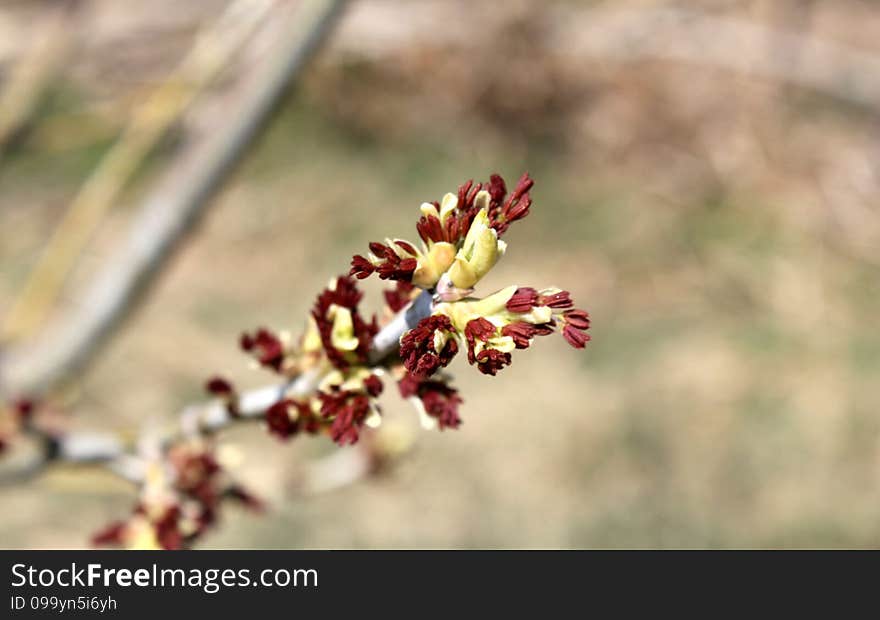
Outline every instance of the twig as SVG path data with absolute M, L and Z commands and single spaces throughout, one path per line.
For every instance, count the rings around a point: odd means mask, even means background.
M 32 344 L 7 351 L 0 366 L 0 397 L 40 393 L 78 369 L 90 359 L 132 309 L 138 293 L 151 283 L 169 259 L 173 249 L 194 224 L 232 169 L 241 159 L 291 82 L 327 35 L 344 5 L 345 0 L 309 0 L 279 25 L 276 44 L 269 54 L 267 63 L 237 88 L 237 98 L 224 107 L 227 112 L 218 126 L 203 134 L 171 168 L 165 178 L 145 201 L 134 221 L 128 238 L 97 278 L 76 309 L 69 312 Z
M 143 473 L 143 462 L 129 448 L 121 438 L 111 434 L 80 431 L 54 437 L 32 428 L 28 432 L 42 442 L 42 450 L 35 458 L 11 471 L 0 475 L 0 484 L 15 482 L 36 475 L 53 464 L 100 464 L 126 479 L 136 482 L 141 480 Z M 232 415 L 227 404 L 219 400 L 185 407 L 179 417 L 179 425 L 158 441 L 166 448 L 183 439 L 215 433 L 238 423 L 261 421 L 267 408 L 284 397 L 304 397 L 316 391 L 322 375 L 319 371 L 310 370 L 290 380 L 269 385 L 242 393 L 235 404 L 236 415 Z M 381 367 L 396 350 L 401 336 L 432 312 L 432 295 L 425 290 L 406 308 L 402 310 L 374 337 L 370 357 L 373 364 Z

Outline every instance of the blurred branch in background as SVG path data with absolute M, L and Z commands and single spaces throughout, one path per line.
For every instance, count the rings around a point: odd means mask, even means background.
M 167 173 L 145 199 L 130 228 L 129 237 L 122 242 L 77 304 L 30 342 L 5 351 L 0 365 L 0 396 L 41 393 L 88 361 L 132 307 L 138 292 L 148 285 L 165 265 L 174 246 L 191 227 L 238 161 L 242 158 L 288 86 L 328 34 L 345 4 L 344 0 L 306 0 L 268 25 L 272 42 L 262 63 L 223 96 L 211 127 L 204 127 L 169 165 Z M 184 101 L 190 101 L 195 91 L 182 95 L 169 83 L 141 113 L 128 134 L 132 141 L 101 167 L 109 170 L 84 190 L 89 199 L 82 199 L 84 222 L 77 218 L 69 225 L 84 232 L 76 232 L 46 269 L 47 289 L 57 289 L 58 267 L 64 270 L 102 213 L 121 188 L 119 177 L 127 178 L 161 132 L 178 114 Z M 204 43 L 195 49 L 190 62 L 197 66 L 208 65 L 215 74 L 228 62 L 232 48 L 227 40 L 219 53 Z M 168 108 L 159 104 L 169 97 Z M 205 53 L 212 61 L 199 60 Z
M 24 287 L 20 296 L 12 305 L 3 322 L 0 338 L 10 340 L 29 336 L 37 329 L 51 311 L 68 273 L 107 212 L 119 199 L 123 191 L 149 154 L 193 101 L 227 66 L 270 12 L 274 4 L 271 0 L 235 0 L 212 26 L 198 36 L 190 52 L 168 79 L 134 110 L 131 119 L 117 142 L 102 160 L 71 203 Z
M 13 70 L 0 91 L 0 156 L 19 137 L 33 118 L 45 94 L 68 60 L 71 50 L 75 47 L 76 29 L 74 22 L 81 4 L 79 0 L 66 0 L 58 4 L 35 28 L 37 35 L 33 48 Z

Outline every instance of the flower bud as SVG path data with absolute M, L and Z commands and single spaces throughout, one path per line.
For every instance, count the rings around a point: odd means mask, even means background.
M 412 283 L 417 286 L 424 288 L 432 288 L 449 268 L 455 257 L 455 246 L 447 242 L 438 242 L 432 244 L 426 255 L 421 255 L 418 260 L 417 265 L 412 277 Z
M 328 314 L 332 318 L 333 322 L 331 334 L 331 341 L 333 346 L 342 351 L 353 351 L 358 348 L 359 341 L 354 332 L 353 321 L 350 309 L 333 304 L 329 309 Z
M 301 348 L 304 354 L 312 354 L 319 353 L 322 349 L 322 345 L 321 336 L 316 322 L 313 316 L 309 315 L 306 330 L 302 338 Z
M 490 227 L 487 213 L 485 209 L 481 209 L 475 217 L 466 236 L 462 247 L 458 252 L 449 271 L 450 280 L 455 287 L 461 289 L 468 289 L 473 287 L 495 264 L 506 248 L 506 244 L 498 239 L 496 231 Z

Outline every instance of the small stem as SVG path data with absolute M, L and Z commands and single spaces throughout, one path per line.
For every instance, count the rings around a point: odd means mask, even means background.
M 178 427 L 159 441 L 165 451 L 176 443 L 190 438 L 210 435 L 238 423 L 261 421 L 268 407 L 285 397 L 304 397 L 314 393 L 324 375 L 320 369 L 311 369 L 292 379 L 250 390 L 239 395 L 233 416 L 226 401 L 217 400 L 186 406 L 181 413 Z M 29 476 L 36 474 L 52 464 L 100 464 L 129 481 L 140 482 L 144 474 L 143 459 L 130 451 L 130 447 L 119 437 L 113 434 L 84 431 L 73 432 L 57 437 L 50 435 L 35 428 L 29 428 L 28 432 L 44 441 L 46 449 L 42 450 L 39 457 L 30 461 L 18 471 L 3 477 L 0 481 L 18 481 L 22 475 Z M 402 335 L 432 313 L 432 293 L 424 291 L 378 332 L 373 340 L 369 360 L 372 366 L 387 367 Z
M 374 338 L 370 354 L 370 363 L 377 364 L 398 349 L 400 337 L 407 331 L 415 327 L 423 319 L 431 314 L 433 306 L 432 294 L 428 291 L 422 291 L 418 297 L 392 319 Z

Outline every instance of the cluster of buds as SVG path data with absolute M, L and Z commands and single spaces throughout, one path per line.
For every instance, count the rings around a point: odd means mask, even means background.
M 300 433 L 329 435 L 334 441 L 341 445 L 357 443 L 360 435 L 360 429 L 364 426 L 378 426 L 380 419 L 380 410 L 376 400 L 383 388 L 381 379 L 368 369 L 360 368 L 349 371 L 333 370 L 322 379 L 314 396 L 299 399 L 291 397 L 280 399 L 266 410 L 266 422 L 270 432 L 283 439 L 287 439 Z
M 462 400 L 442 371 L 461 350 L 466 350 L 468 362 L 490 376 L 511 363 L 511 352 L 530 347 L 535 337 L 559 332 L 574 347 L 583 348 L 588 340 L 589 315 L 575 307 L 567 290 L 510 286 L 483 298 L 473 297 L 476 286 L 507 250 L 502 238 L 511 224 L 529 214 L 533 180 L 524 173 L 510 193 L 500 175 L 492 175 L 487 183 L 466 182 L 454 193 L 447 193 L 440 202 L 422 203 L 416 229 L 422 241 L 418 244 L 397 238 L 369 244 L 370 253 L 352 257 L 349 275 L 335 278 L 317 298 L 303 335 L 294 343 L 289 336 L 262 328 L 241 337 L 241 346 L 262 367 L 288 378 L 315 369 L 322 378 L 309 396 L 283 396 L 264 412 L 268 431 L 285 440 L 301 433 L 327 435 L 340 444 L 356 443 L 364 426 L 379 426 L 382 413 L 376 400 L 383 389 L 383 376 L 395 379 L 402 397 L 413 400 L 426 426 L 454 429 L 462 423 L 457 410 Z M 416 296 L 426 290 L 433 298 L 429 311 L 400 335 L 398 355 L 386 360 L 371 360 L 371 346 L 380 326 L 376 317 L 364 318 L 358 308 L 362 296 L 354 278 L 365 279 L 374 274 L 395 284 L 384 295 L 387 308 L 384 317 L 404 312 Z M 209 391 L 226 400 L 231 413 L 235 414 L 236 394 L 228 382 L 217 377 L 209 383 Z
M 261 503 L 240 485 L 232 481 L 218 460 L 210 443 L 202 439 L 175 444 L 161 459 L 152 460 L 146 467 L 146 474 L 140 497 L 128 519 L 112 523 L 94 535 L 91 542 L 96 545 L 111 545 L 134 549 L 176 550 L 189 547 L 216 523 L 221 502 L 231 500 L 254 510 L 262 510 Z
M 378 425 L 380 412 L 376 399 L 383 390 L 382 369 L 369 367 L 369 357 L 373 339 L 379 328 L 376 316 L 366 320 L 357 309 L 363 295 L 352 278 L 341 276 L 330 282 L 317 298 L 307 322 L 306 331 L 295 344 L 285 334 L 277 335 L 265 328 L 259 328 L 253 334 L 245 333 L 240 340 L 242 349 L 254 356 L 257 364 L 287 379 L 309 371 L 320 377 L 314 392 L 304 397 L 286 394 L 266 409 L 264 417 L 269 431 L 283 440 L 300 434 L 325 434 L 341 445 L 357 443 L 363 425 Z M 216 375 L 206 383 L 207 391 L 225 402 L 230 415 L 237 416 L 238 395 L 231 382 Z M 389 306 L 399 306 L 407 290 L 401 289 L 386 296 Z
M 512 223 L 528 215 L 532 203 L 530 192 L 534 182 L 524 173 L 510 194 L 501 176 L 492 175 L 488 184 L 467 182 L 454 194 L 446 194 L 440 202 L 423 203 L 417 227 L 422 243 L 419 248 L 402 239 L 387 239 L 385 243 L 371 243 L 368 256 L 357 255 L 352 259 L 350 275 L 363 279 L 375 273 L 381 278 L 430 291 L 434 296 L 433 312 L 400 338 L 400 357 L 406 372 L 399 386 L 403 397 L 416 397 L 422 404 L 424 413 L 436 419 L 440 428 L 457 427 L 460 422 L 456 409 L 461 400 L 443 375 L 435 375 L 439 369 L 446 367 L 462 348 L 466 348 L 468 361 L 485 374 L 493 375 L 511 363 L 511 353 L 516 349 L 528 348 L 535 337 L 559 332 L 574 348 L 583 348 L 590 337 L 586 332 L 590 325 L 588 312 L 574 308 L 569 292 L 553 288 L 539 290 L 529 287 L 511 286 L 482 298 L 473 297 L 474 289 L 508 248 L 501 238 Z
M 327 436 L 341 446 L 357 443 L 365 429 L 379 427 L 383 417 L 378 401 L 386 380 L 396 381 L 400 395 L 414 404 L 425 428 L 458 428 L 462 422 L 458 409 L 463 402 L 445 369 L 460 351 L 465 351 L 468 362 L 484 374 L 493 375 L 510 364 L 512 351 L 529 348 L 535 337 L 559 333 L 575 348 L 585 348 L 590 320 L 587 312 L 575 308 L 569 292 L 560 289 L 511 286 L 481 298 L 474 295 L 476 286 L 508 249 L 502 238 L 512 223 L 529 215 L 533 180 L 525 173 L 510 193 L 501 177 L 493 174 L 487 183 L 468 182 L 438 202 L 424 203 L 416 226 L 421 244 L 395 238 L 369 244 L 370 253 L 352 257 L 350 273 L 332 280 L 316 299 L 301 336 L 296 341 L 288 334 L 263 328 L 241 335 L 240 346 L 253 360 L 253 364 L 282 378 L 286 388 L 258 414 L 271 434 L 285 440 L 302 434 Z M 203 438 L 202 443 L 174 445 L 150 468 L 140 501 L 128 521 L 113 524 L 95 537 L 95 542 L 154 548 L 178 548 L 188 545 L 215 522 L 219 499 L 230 496 L 253 506 L 253 499 L 229 481 Z M 383 320 L 362 314 L 357 280 L 375 275 L 394 284 L 384 294 Z M 242 417 L 242 399 L 230 381 L 216 375 L 206 383 L 206 390 L 224 403 L 230 418 Z M 313 379 L 306 390 L 298 382 L 307 376 Z
M 410 242 L 400 239 L 386 239 L 384 243 L 369 243 L 370 253 L 365 257 L 358 254 L 352 258 L 350 275 L 363 279 L 376 272 L 381 279 L 401 281 L 428 290 L 436 290 L 443 299 L 448 300 L 469 294 L 480 279 L 487 274 L 506 250 L 506 244 L 500 239 L 511 223 L 526 216 L 531 205 L 530 190 L 534 183 L 528 175 L 524 173 L 513 192 L 508 195 L 505 183 L 499 175 L 492 175 L 490 181 L 484 184 L 469 181 L 460 187 L 457 194 L 447 193 L 440 202 L 421 204 L 421 216 L 417 223 L 417 230 L 422 242 L 418 248 Z
M 589 339 L 586 332 L 590 324 L 588 313 L 574 308 L 569 293 L 558 289 L 545 289 L 541 291 L 528 287 L 509 286 L 482 299 L 440 303 L 435 306 L 435 315 L 423 320 L 418 329 L 424 324 L 431 326 L 440 318 L 444 319 L 444 329 L 434 331 L 430 349 L 440 343 L 455 338 L 466 344 L 468 363 L 476 366 L 482 373 L 494 376 L 499 370 L 510 364 L 512 350 L 529 348 L 536 336 L 543 336 L 558 332 L 575 348 L 583 348 Z M 433 354 L 429 350 L 420 356 L 412 355 L 417 361 L 406 366 L 411 373 L 419 374 L 424 358 Z M 444 359 L 442 365 L 449 363 Z

